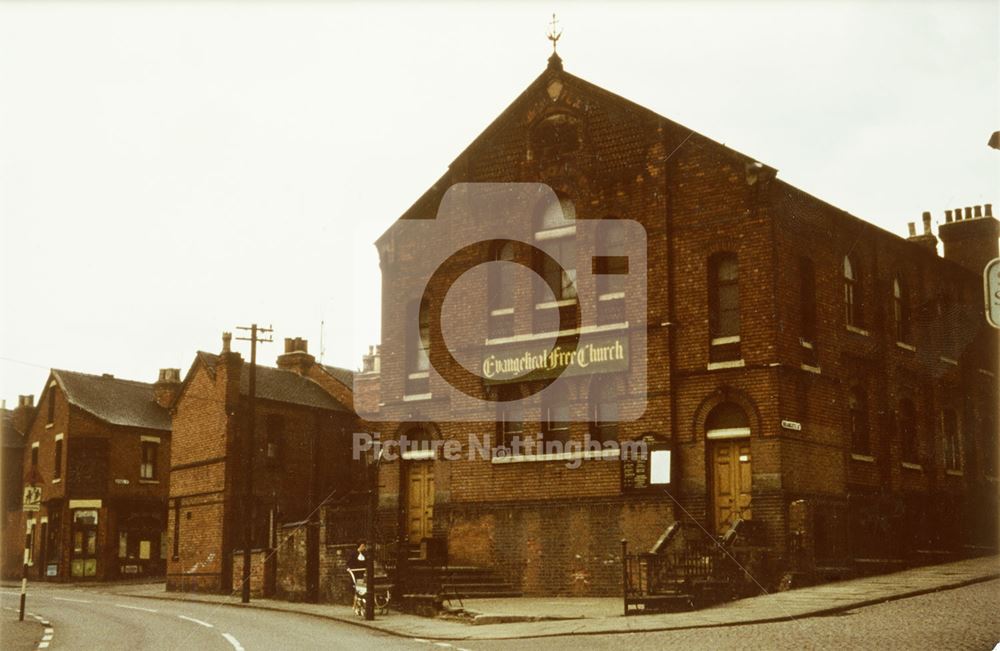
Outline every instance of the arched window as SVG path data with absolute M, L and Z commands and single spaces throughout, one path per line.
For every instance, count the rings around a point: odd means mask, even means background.
M 560 113 L 546 117 L 534 128 L 531 138 L 531 149 L 533 157 L 537 159 L 549 159 L 577 151 L 581 145 L 581 135 L 578 120 L 568 115 Z
M 591 404 L 591 416 L 590 431 L 592 440 L 601 442 L 618 440 L 619 407 L 621 394 L 618 382 L 613 378 L 600 380 L 592 385 L 590 400 Z
M 894 320 L 897 342 L 907 343 L 911 343 L 910 333 L 911 329 L 910 304 L 908 288 L 903 279 L 898 276 L 893 279 L 893 308 Z
M 546 252 L 554 262 L 543 259 L 538 267 L 541 271 L 541 275 L 546 281 L 540 288 L 541 296 L 546 296 L 555 288 L 555 302 L 577 298 L 576 284 L 575 207 L 572 201 L 564 197 L 560 197 L 558 202 L 549 202 L 541 212 L 537 224 L 535 236 L 538 248 Z M 545 301 L 541 297 L 539 302 Z
M 898 423 L 901 447 L 902 460 L 911 463 L 919 463 L 919 447 L 916 412 L 912 400 L 905 398 L 899 402 L 899 410 Z
M 494 262 L 505 263 L 491 265 L 488 283 L 489 327 L 491 337 L 501 337 L 514 335 L 515 283 L 514 252 L 512 243 L 508 242 L 494 250 L 492 258 Z
M 851 452 L 866 455 L 870 454 L 870 442 L 868 420 L 868 414 L 867 397 L 863 389 L 859 386 L 853 386 L 849 392 L 848 401 L 849 424 L 851 436 Z
M 570 403 L 568 393 L 564 383 L 555 383 L 543 392 L 543 409 L 542 438 L 546 441 L 555 441 L 568 442 L 570 435 Z
M 857 262 L 852 255 L 844 256 L 843 265 L 844 291 L 845 321 L 848 326 L 859 328 L 863 326 L 861 306 L 861 282 Z
M 626 251 L 626 236 L 625 225 L 618 219 L 604 219 L 599 222 L 596 232 L 594 265 L 596 277 L 598 320 L 599 324 L 622 323 L 626 321 L 625 306 L 625 294 L 629 260 Z
M 420 301 L 413 301 L 409 306 L 406 324 L 407 330 L 407 370 L 406 393 L 411 395 L 428 393 L 429 387 L 429 354 L 430 338 L 429 315 L 429 303 L 424 299 Z
M 706 436 L 710 438 L 735 438 L 749 436 L 751 432 L 749 420 L 743 408 L 732 402 L 723 402 L 713 408 L 708 415 L 705 422 Z

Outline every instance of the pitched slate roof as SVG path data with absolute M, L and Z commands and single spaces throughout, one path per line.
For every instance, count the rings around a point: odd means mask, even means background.
M 256 394 L 258 398 L 335 411 L 350 411 L 324 390 L 319 384 L 294 372 L 267 366 L 257 365 Z M 219 359 L 218 355 L 200 351 L 197 354 L 213 374 L 217 367 Z M 240 390 L 241 395 L 249 395 L 249 364 L 243 364 L 241 373 Z
M 353 390 L 354 375 L 354 371 L 339 367 L 323 365 L 324 370 L 333 377 L 348 388 Z
M 147 428 L 167 431 L 171 430 L 171 418 L 168 410 L 156 403 L 153 384 L 121 379 L 105 375 L 99 376 L 57 369 L 53 369 L 52 374 L 70 403 L 106 422 L 116 425 Z

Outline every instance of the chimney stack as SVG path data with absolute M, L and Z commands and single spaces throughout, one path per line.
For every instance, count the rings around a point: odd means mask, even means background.
M 953 211 L 949 209 L 945 211 L 946 224 L 947 223 L 951 223 L 953 220 Z
M 13 424 L 16 429 L 23 434 L 27 434 L 27 428 L 37 409 L 35 405 L 33 393 L 28 395 L 18 395 L 18 406 L 13 410 Z
M 915 237 L 916 235 L 915 223 L 913 222 L 909 222 L 908 225 L 908 237 Z
M 1000 223 L 992 216 L 992 204 L 985 204 L 985 212 L 980 205 L 964 208 L 964 220 L 961 210 L 956 210 L 954 222 L 943 224 L 939 229 L 939 235 L 944 246 L 944 258 L 954 261 L 978 275 L 982 274 L 987 263 L 997 256 L 1000 233 Z
M 909 225 L 909 236 L 907 239 L 928 249 L 936 254 L 937 252 L 937 239 L 932 232 L 931 221 L 931 213 L 927 211 L 922 212 L 923 233 L 917 236 L 915 226 L 912 222 Z
M 159 369 L 159 376 L 157 381 L 154 385 L 154 394 L 156 402 L 162 407 L 167 408 L 171 405 L 179 390 L 181 385 L 180 374 L 180 369 L 172 368 Z
M 306 375 L 310 367 L 315 364 L 315 357 L 308 353 L 308 340 L 298 337 L 294 338 L 285 338 L 284 342 L 285 352 L 277 358 L 277 364 L 278 368 L 294 372 L 304 376 Z
M 369 345 L 367 354 L 363 355 L 362 362 L 362 373 L 371 374 L 376 374 L 380 373 L 380 357 L 381 353 L 380 349 L 380 345 Z
M 223 344 L 222 353 L 227 353 L 231 352 L 231 344 L 232 334 L 229 332 L 223 332 L 222 336 Z

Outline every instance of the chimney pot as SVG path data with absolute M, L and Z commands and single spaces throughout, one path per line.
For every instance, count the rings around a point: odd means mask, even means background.
M 970 207 L 965 207 L 964 212 L 965 210 L 965 217 L 963 218 L 967 219 L 965 220 L 972 219 L 972 208 Z
M 19 407 L 23 407 L 30 408 L 34 406 L 34 397 L 33 393 L 28 395 L 19 395 L 18 404 Z
M 298 337 L 295 338 L 296 345 L 295 350 L 306 353 L 308 352 L 308 340 Z
M 916 235 L 916 231 L 915 224 L 914 222 L 910 222 L 909 221 L 908 226 L 909 237 L 915 237 Z
M 104 378 L 110 379 L 114 379 L 114 375 L 110 373 L 103 373 L 102 376 Z
M 978 205 L 974 206 L 974 217 L 977 218 L 981 218 L 982 216 L 982 206 Z
M 231 352 L 231 344 L 232 334 L 229 332 L 223 332 L 222 337 L 223 343 L 223 347 L 222 352 L 227 353 Z
M 962 217 L 962 209 L 960 208 L 956 208 L 958 209 L 954 209 L 954 220 L 957 221 L 961 221 Z
M 953 213 L 951 209 L 945 211 L 946 223 L 951 223 L 953 220 Z
M 925 235 L 931 233 L 931 214 L 928 210 L 922 213 L 923 226 L 923 230 Z
M 992 204 L 985 204 L 985 216 L 988 217 L 992 217 Z
M 294 352 L 295 348 L 295 339 L 286 337 L 284 340 L 284 352 L 289 353 Z

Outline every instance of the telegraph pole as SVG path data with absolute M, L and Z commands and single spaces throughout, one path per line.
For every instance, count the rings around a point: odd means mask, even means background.
M 253 526 L 253 490 L 255 415 L 256 363 L 256 348 L 258 342 L 264 343 L 273 341 L 269 335 L 274 329 L 260 327 L 255 323 L 248 327 L 239 326 L 237 329 L 251 332 L 249 337 L 237 337 L 238 340 L 251 341 L 251 356 L 249 376 L 248 427 L 245 436 L 245 467 L 244 528 L 244 539 L 242 581 L 242 603 L 250 603 L 251 553 Z M 268 333 L 267 338 L 258 338 L 260 333 Z

